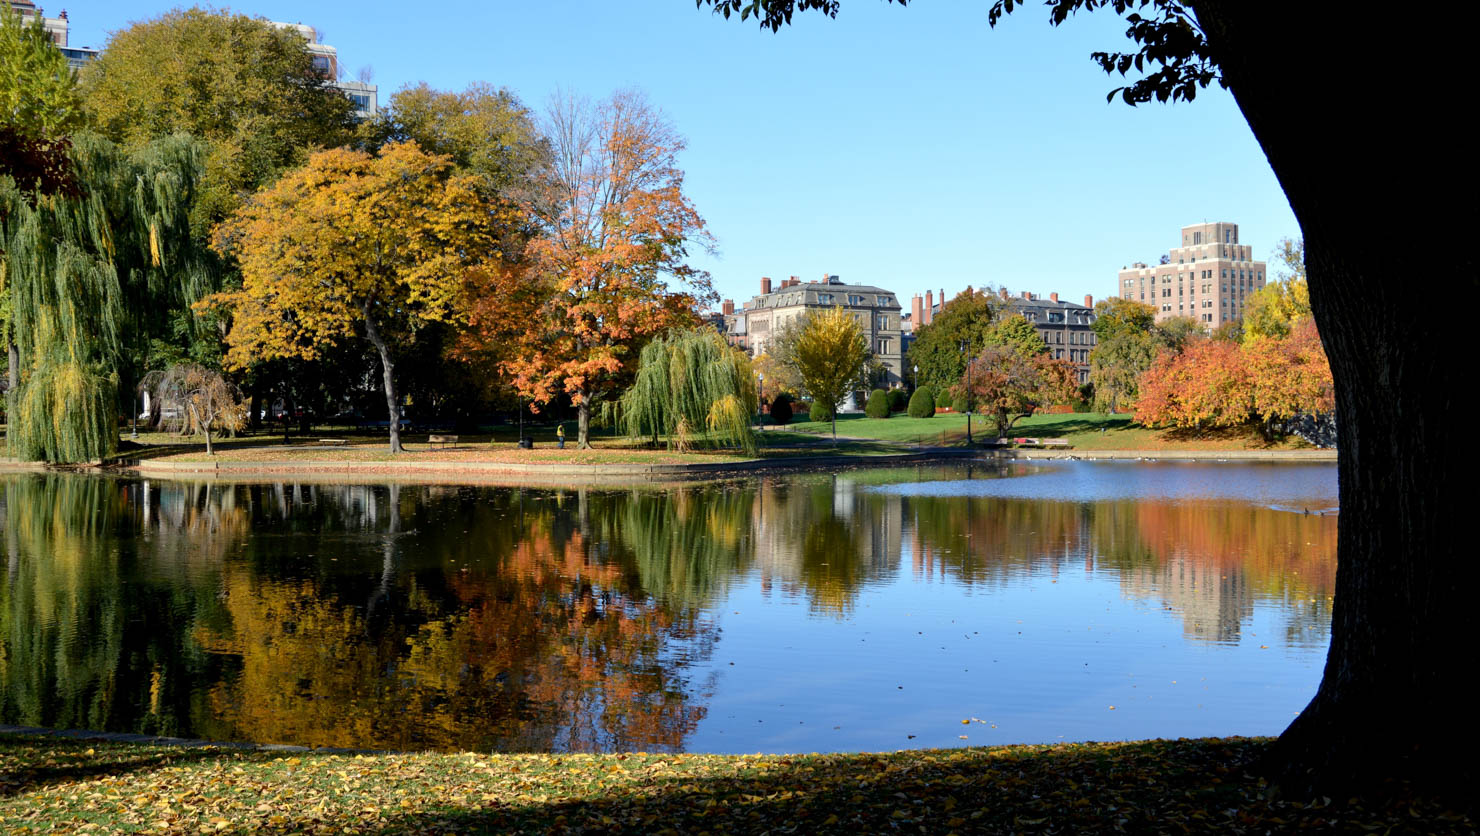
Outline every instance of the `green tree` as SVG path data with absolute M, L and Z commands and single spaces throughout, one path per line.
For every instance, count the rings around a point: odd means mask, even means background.
M 1156 357 L 1158 346 L 1152 334 L 1125 329 L 1114 332 L 1108 337 L 1100 338 L 1090 356 L 1090 379 L 1094 386 L 1094 406 L 1098 412 L 1119 412 L 1123 406 L 1132 405 L 1138 396 L 1140 378 L 1151 366 Z
M 1190 341 L 1208 336 L 1206 326 L 1189 316 L 1173 316 L 1165 319 L 1155 325 L 1152 332 L 1159 344 L 1175 352 L 1182 352 Z
M 14 456 L 58 462 L 77 462 L 101 458 L 116 449 L 120 372 L 131 351 L 143 351 L 161 312 L 184 305 L 202 284 L 205 268 L 186 219 L 199 171 L 196 145 L 185 136 L 159 141 L 128 155 L 100 136 L 81 134 L 72 145 L 72 166 L 83 192 L 76 196 L 52 196 L 29 203 L 10 181 L 0 181 L 0 215 L 8 219 L 0 228 L 0 251 L 5 252 L 0 270 L 9 304 L 15 386 L 10 391 L 10 441 Z
M 1467 597 L 1480 571 L 1471 557 L 1471 456 L 1443 454 L 1468 432 L 1465 411 L 1452 408 L 1453 381 L 1465 375 L 1467 329 L 1434 327 L 1432 298 L 1394 279 L 1412 272 L 1411 249 L 1389 242 L 1468 241 L 1470 217 L 1431 197 L 1432 184 L 1474 179 L 1473 143 L 1466 132 L 1414 130 L 1454 103 L 1458 85 L 1473 72 L 1472 7 L 1448 7 L 1437 17 L 1390 4 L 1360 15 L 1323 4 L 1285 4 L 1273 18 L 1265 5 L 1221 0 L 1047 0 L 1050 23 L 1059 25 L 1077 12 L 1108 8 L 1126 19 L 1132 52 L 1099 51 L 1090 56 L 1105 72 L 1139 75 L 1108 94 L 1130 104 L 1191 99 L 1215 81 L 1231 92 L 1285 191 L 1307 247 L 1312 308 L 1330 360 L 1337 394 L 1336 423 L 1341 442 L 1339 563 L 1330 654 L 1317 696 L 1281 737 L 1267 767 L 1282 789 L 1308 797 L 1394 787 L 1393 778 L 1415 777 L 1467 804 L 1479 769 L 1469 754 L 1480 741 L 1480 721 L 1451 675 L 1453 659 L 1467 657 L 1476 617 Z M 777 30 L 800 8 L 836 15 L 840 0 L 696 0 Z M 1468 291 L 1480 278 L 1474 256 L 1465 251 L 1440 282 Z M 1349 155 L 1331 151 L 1359 137 L 1363 148 L 1380 148 L 1354 177 Z M 1012 0 L 992 0 L 987 17 L 990 26 L 1024 4 Z M 1377 716 L 1398 720 L 1373 726 Z
M 79 81 L 87 113 L 99 132 L 130 149 L 171 134 L 188 133 L 209 143 L 205 179 L 196 219 L 199 232 L 237 207 L 244 196 L 276 179 L 282 172 L 303 162 L 310 148 L 341 146 L 352 137 L 352 104 L 313 63 L 304 38 L 293 30 L 280 28 L 263 19 L 193 7 L 174 10 L 114 33 L 102 53 L 81 72 Z
M 994 294 L 969 288 L 945 304 L 928 325 L 916 324 L 915 338 L 909 350 L 906 366 L 919 366 L 918 383 L 939 389 L 955 385 L 965 371 L 967 359 L 988 344 L 988 338 L 999 315 L 999 304 Z
M 888 397 L 884 390 L 876 388 L 869 393 L 865 405 L 865 413 L 868 417 L 884 419 L 889 417 L 889 411 Z
M 754 456 L 756 449 L 752 423 L 758 411 L 757 381 L 748 356 L 730 345 L 711 327 L 671 330 L 651 341 L 641 352 L 635 382 L 618 400 L 620 420 L 628 436 L 664 438 L 670 448 L 687 449 L 691 437 L 707 429 L 710 443 L 732 443 Z
M 795 343 L 795 361 L 806 390 L 814 405 L 823 407 L 831 420 L 833 436 L 836 440 L 836 409 L 857 383 L 868 358 L 866 341 L 856 319 L 839 307 L 811 315 Z M 814 414 L 810 420 L 820 420 Z
M 1244 335 L 1251 338 L 1288 336 L 1301 320 L 1312 317 L 1309 288 L 1305 274 L 1303 241 L 1286 238 L 1280 242 L 1276 252 L 1278 261 L 1283 267 L 1277 278 L 1249 296 L 1244 316 Z
M 1097 337 L 1097 343 L 1105 341 L 1118 334 L 1125 332 L 1148 334 L 1153 330 L 1155 323 L 1155 309 L 1145 303 L 1120 297 L 1111 297 L 1097 302 L 1094 308 L 1094 317 L 1090 327 Z
M 1025 356 L 1049 353 L 1049 348 L 1033 323 L 1022 316 L 1014 315 L 1004 317 L 992 328 L 987 337 L 987 344 L 1007 347 Z

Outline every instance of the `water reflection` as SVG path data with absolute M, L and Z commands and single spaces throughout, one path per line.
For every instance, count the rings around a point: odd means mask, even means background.
M 1238 497 L 1175 500 L 1127 496 L 1118 472 L 1080 470 L 1074 478 L 1117 482 L 1107 498 L 1080 487 L 1075 502 L 1013 493 L 1043 473 L 975 466 L 760 477 L 719 484 L 613 490 L 271 483 L 238 485 L 114 480 L 57 474 L 0 476 L 7 569 L 0 591 L 0 722 L 352 747 L 545 751 L 674 750 L 690 747 L 699 727 L 727 729 L 713 707 L 729 708 L 755 685 L 716 656 L 723 635 L 729 661 L 748 646 L 746 621 L 724 625 L 730 609 L 753 594 L 778 617 L 794 601 L 805 605 L 810 621 L 786 639 L 832 657 L 849 629 L 880 626 L 859 609 L 940 589 L 932 604 L 942 617 L 980 613 L 983 594 L 1011 607 L 1013 589 L 1033 590 L 1072 574 L 1110 585 L 1151 619 L 1174 617 L 1188 641 L 1235 646 L 1261 610 L 1279 619 L 1282 646 L 1317 653 L 1327 640 L 1337 518 L 1271 509 L 1262 488 Z M 889 671 L 911 665 L 910 650 L 875 642 L 865 663 Z M 1309 507 L 1328 508 L 1332 484 L 1282 491 Z M 838 744 L 792 733 L 789 748 L 837 748 Z M 884 707 L 861 691 L 848 696 L 863 713 Z M 741 752 L 763 748 L 753 736 L 719 744 Z

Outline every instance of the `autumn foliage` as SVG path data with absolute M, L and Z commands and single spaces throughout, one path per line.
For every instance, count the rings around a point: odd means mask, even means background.
M 1136 420 L 1144 424 L 1183 427 L 1232 427 L 1259 421 L 1267 425 L 1305 413 L 1326 413 L 1334 409 L 1334 392 L 1331 371 L 1313 321 L 1307 318 L 1296 325 L 1288 337 L 1257 337 L 1240 345 L 1219 340 L 1199 339 L 1190 341 L 1181 353 L 1164 348 L 1140 381 L 1140 398 L 1136 406 Z

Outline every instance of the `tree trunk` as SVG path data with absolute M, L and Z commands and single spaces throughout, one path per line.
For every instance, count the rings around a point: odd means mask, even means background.
M 389 436 L 390 452 L 395 453 L 405 452 L 400 440 L 400 409 L 394 381 L 394 368 L 388 345 L 380 333 L 367 302 L 362 308 L 365 318 L 365 327 L 367 336 L 378 350 L 382 365 L 384 389 L 387 399 L 389 422 Z M 582 433 L 584 440 L 584 422 Z
M 589 441 L 590 393 L 583 389 L 579 392 L 578 417 L 578 438 L 577 447 L 582 450 L 591 449 Z
M 1472 804 L 1478 722 L 1461 673 L 1474 657 L 1476 565 L 1468 516 L 1474 501 L 1471 429 L 1458 400 L 1469 376 L 1465 321 L 1448 307 L 1471 302 L 1477 283 L 1472 214 L 1433 197 L 1435 185 L 1467 197 L 1476 172 L 1469 134 L 1434 118 L 1452 110 L 1470 61 L 1468 10 L 1447 9 L 1437 18 L 1394 7 L 1382 13 L 1361 13 L 1324 4 L 1285 4 L 1274 21 L 1262 7 L 1237 0 L 1192 0 L 1225 78 L 1284 189 L 1303 231 L 1312 304 L 1336 383 L 1340 519 L 1331 644 L 1319 692 L 1279 740 L 1267 767 L 1283 790 L 1301 795 L 1327 794 L 1340 798 L 1381 787 L 1391 777 L 1418 779 L 1424 788 Z M 1335 152 L 1337 148 L 1364 155 L 1355 161 Z M 1419 245 L 1430 259 L 1414 261 Z

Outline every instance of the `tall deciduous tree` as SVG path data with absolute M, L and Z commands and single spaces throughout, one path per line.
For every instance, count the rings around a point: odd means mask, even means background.
M 323 72 L 315 68 L 302 35 L 262 19 L 194 7 L 170 12 L 114 33 L 103 52 L 80 73 L 79 80 L 88 116 L 99 131 L 129 149 L 173 133 L 188 133 L 207 142 L 210 148 L 202 198 L 197 209 L 197 225 L 202 231 L 236 207 L 245 195 L 277 178 L 285 170 L 302 162 L 309 148 L 338 146 L 349 140 L 352 128 L 352 105 Z
M 215 295 L 208 303 L 228 307 L 234 318 L 228 337 L 227 366 L 241 369 L 261 359 L 288 357 L 315 359 L 329 344 L 361 334 L 375 347 L 380 359 L 389 419 L 391 452 L 402 452 L 399 431 L 401 412 L 395 376 L 396 347 L 412 341 L 420 327 L 458 317 L 470 268 L 499 255 L 494 248 L 507 213 L 486 198 L 474 180 L 452 175 L 450 159 L 426 154 L 412 143 L 390 144 L 377 156 L 342 149 L 320 152 L 234 213 L 215 233 L 216 249 L 239 258 L 244 280 L 241 290 Z
M 996 297 L 986 291 L 974 291 L 969 288 L 944 304 L 929 324 L 916 323 L 915 338 L 908 352 L 908 365 L 919 367 L 918 385 L 927 385 L 942 389 L 955 385 L 964 373 L 968 357 L 973 356 L 988 344 L 989 336 L 999 316 L 1000 305 Z M 967 350 L 961 350 L 964 341 Z
M 504 363 L 518 390 L 538 407 L 565 394 L 578 409 L 578 446 L 588 448 L 591 404 L 609 397 L 635 371 L 640 347 L 667 328 L 697 323 L 694 305 L 711 300 L 709 274 L 686 263 L 690 246 L 713 247 L 702 218 L 683 191 L 683 175 L 676 158 L 685 145 L 667 118 L 636 92 L 620 92 L 600 104 L 564 95 L 553 100 L 543 125 L 552 160 L 547 189 L 525 206 L 542 231 L 527 246 L 519 267 L 485 274 L 489 280 L 472 307 L 472 344 L 486 347 L 506 339 L 514 356 Z
M 1076 393 L 1073 367 L 1064 361 L 1052 359 L 1045 351 L 1025 351 L 1010 344 L 990 344 L 972 359 L 962 379 L 952 390 L 956 397 L 964 397 L 972 406 L 992 417 L 998 437 L 1006 437 L 1015 423 L 1045 405 L 1067 401 Z
M 1230 90 L 1279 180 L 1302 229 L 1313 308 L 1336 381 L 1342 515 L 1331 649 L 1317 696 L 1281 737 L 1269 770 L 1288 792 L 1347 796 L 1359 788 L 1384 786 L 1393 776 L 1415 776 L 1468 801 L 1479 769 L 1470 754 L 1480 742 L 1480 721 L 1452 674 L 1454 659 L 1468 657 L 1478 617 L 1467 596 L 1478 581 L 1469 511 L 1475 455 L 1452 448 L 1468 431 L 1455 386 L 1469 357 L 1467 328 L 1434 327 L 1432 299 L 1396 278 L 1412 272 L 1411 249 L 1394 242 L 1468 241 L 1471 217 L 1431 197 L 1433 183 L 1471 183 L 1476 178 L 1472 139 L 1466 132 L 1414 130 L 1451 106 L 1473 69 L 1473 6 L 1448 7 L 1437 17 L 1390 4 L 1360 13 L 1329 3 L 1285 4 L 1274 20 L 1266 6 L 1233 0 L 1047 0 L 1051 23 L 1058 25 L 1077 12 L 1106 7 L 1125 17 L 1133 52 L 1097 52 L 1091 57 L 1107 72 L 1146 74 L 1111 92 L 1128 103 L 1187 100 L 1214 81 Z M 836 13 L 840 0 L 696 0 L 727 12 L 749 12 L 772 30 L 788 22 L 796 8 Z M 1457 247 L 1438 282 L 1471 293 L 1480 274 L 1473 248 Z M 1016 0 L 992 0 L 989 24 L 1023 4 Z M 1337 147 L 1363 155 L 1358 167 Z
M 1312 317 L 1309 287 L 1305 274 L 1303 241 L 1286 238 L 1281 240 L 1276 251 L 1278 261 L 1283 267 L 1276 279 L 1249 296 L 1244 316 L 1244 335 L 1250 337 L 1282 337 L 1290 334 L 1300 321 Z
M 816 403 L 826 406 L 831 417 L 833 435 L 836 440 L 836 409 L 858 383 L 869 355 L 867 341 L 856 319 L 839 307 L 810 315 L 797 339 L 795 349 L 795 362 L 808 396 Z
M 1090 356 L 1090 379 L 1094 386 L 1096 410 L 1113 412 L 1134 403 L 1137 397 L 1139 379 L 1150 367 L 1157 354 L 1158 344 L 1154 336 L 1155 310 L 1145 303 L 1120 297 L 1112 297 L 1096 303 L 1091 327 L 1096 336 L 1096 342 Z

